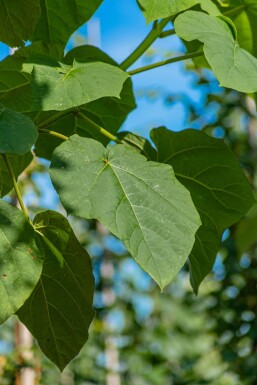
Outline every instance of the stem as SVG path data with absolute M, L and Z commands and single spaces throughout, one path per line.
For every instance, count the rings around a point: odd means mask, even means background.
M 65 141 L 69 139 L 68 137 L 62 134 L 55 131 L 53 131 L 45 129 L 38 129 L 39 133 L 45 133 L 59 138 L 60 139 Z
M 10 162 L 7 155 L 2 153 L 2 156 L 4 160 L 10 176 L 11 177 L 14 189 L 21 208 L 27 220 L 30 222 L 29 216 L 26 208 L 21 195 L 20 191 L 18 187 L 14 173 Z
M 121 144 L 122 142 L 115 136 L 105 129 L 94 122 L 82 113 L 78 111 L 77 116 L 83 120 L 100 133 L 102 134 L 109 139 L 117 143 Z
M 129 75 L 134 75 L 143 72 L 169 64 L 197 57 L 202 56 L 204 55 L 203 51 L 199 51 L 201 52 L 198 52 L 187 54 L 173 58 L 148 65 L 134 70 L 128 72 Z
M 168 36 L 174 35 L 176 33 L 175 30 L 176 29 L 172 29 L 164 31 L 159 35 L 159 38 L 164 38 Z
M 73 113 L 77 111 L 73 109 L 73 110 L 62 112 L 64 111 L 58 112 L 52 116 L 46 119 L 42 122 L 38 124 L 36 124 L 38 128 L 44 128 L 48 126 L 67 115 L 73 114 Z
M 164 19 L 155 25 L 148 35 L 146 37 L 132 53 L 120 64 L 120 68 L 125 71 L 126 70 L 141 57 L 144 53 L 160 35 L 163 29 L 170 20 L 171 19 Z

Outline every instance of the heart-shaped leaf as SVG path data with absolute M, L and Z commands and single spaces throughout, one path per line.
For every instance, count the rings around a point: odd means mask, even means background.
M 92 308 L 94 288 L 94 280 L 90 258 L 85 249 L 80 245 L 73 232 L 67 219 L 57 212 L 51 211 L 45 211 L 36 216 L 34 222 L 35 229 L 40 233 L 38 240 L 40 244 L 40 249 L 45 257 L 44 262 L 42 276 L 31 296 L 17 313 L 20 319 L 27 327 L 38 341 L 40 347 L 47 357 L 51 360 L 62 370 L 79 352 L 88 338 L 88 329 L 95 313 Z
M 82 138 L 74 135 L 55 150 L 53 156 L 50 170 L 50 174 L 55 187 L 59 193 L 64 206 L 68 212 L 82 217 L 99 219 L 113 234 L 120 238 L 142 268 L 152 276 L 162 289 L 168 284 L 181 268 L 185 262 L 192 248 L 197 230 L 200 224 L 199 216 L 193 204 L 189 192 L 176 180 L 172 167 L 154 162 L 147 162 L 146 158 L 135 151 L 124 145 L 111 146 L 106 150 L 102 144 L 91 139 Z
M 253 92 L 257 91 L 257 59 L 253 57 L 250 53 L 241 48 L 238 43 L 234 38 L 231 28 L 225 21 L 218 17 L 208 15 L 204 13 L 193 11 L 188 11 L 176 17 L 175 24 L 175 29 L 178 36 L 188 41 L 198 40 L 204 43 L 204 54 L 214 73 L 222 86 L 234 89 L 243 92 Z

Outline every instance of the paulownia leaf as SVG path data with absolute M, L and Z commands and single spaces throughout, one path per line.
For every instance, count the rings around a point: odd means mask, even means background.
M 32 146 L 36 141 L 38 134 L 37 130 L 34 124 L 30 118 L 26 116 L 6 108 L 0 104 L 0 153 L 16 153 L 20 155 L 24 154 L 30 151 Z
M 1 17 L 0 30 L 0 40 L 6 44 L 12 47 L 18 47 L 24 45 L 24 41 L 29 40 L 33 32 L 37 22 L 40 16 L 40 0 L 0 0 Z
M 223 231 L 237 221 L 248 212 L 254 201 L 250 186 L 235 157 L 222 140 L 215 139 L 198 130 L 186 130 L 179 132 L 173 132 L 163 128 L 152 130 L 151 137 L 155 144 L 158 151 L 157 161 L 172 165 L 176 176 L 190 192 L 194 203 L 201 217 L 202 225 L 196 233 L 196 241 L 190 256 L 191 283 L 196 293 L 202 280 L 211 270 L 219 247 Z
M 126 79 L 119 98 L 109 97 L 105 97 L 86 104 L 80 107 L 79 110 L 93 121 L 111 133 L 116 134 L 129 112 L 136 107 L 132 87 L 131 79 Z M 73 114 L 67 114 L 59 119 L 54 123 L 47 126 L 47 128 L 61 133 L 67 136 L 75 134 L 86 137 L 90 137 L 99 141 L 105 145 L 110 141 L 91 126 L 81 119 Z M 95 61 L 99 61 L 116 66 L 118 64 L 102 51 L 95 47 L 85 45 L 76 48 L 68 52 L 64 59 L 64 64 L 72 65 L 74 60 L 85 63 Z M 36 144 L 35 152 L 39 156 L 50 159 L 53 151 L 62 141 L 57 138 L 53 138 L 49 139 L 49 135 L 45 134 L 40 134 Z M 43 125 L 45 120 L 57 115 L 55 111 L 34 114 L 36 125 Z
M 41 278 L 31 296 L 17 313 L 20 319 L 27 327 L 37 340 L 41 349 L 49 359 L 55 363 L 61 371 L 78 354 L 88 338 L 88 329 L 95 313 L 92 308 L 94 287 L 94 280 L 90 258 L 86 251 L 78 242 L 67 219 L 57 212 L 51 211 L 45 211 L 37 215 L 34 221 L 35 229 L 42 234 L 37 241 L 41 244 L 40 248 L 45 258 Z
M 175 29 L 178 36 L 188 41 L 199 40 L 204 43 L 204 54 L 214 73 L 222 86 L 234 89 L 243 92 L 253 92 L 257 91 L 257 60 L 248 52 L 241 48 L 234 38 L 232 31 L 227 23 L 218 17 L 211 16 L 204 13 L 193 11 L 188 11 L 176 17 L 175 24 Z
M 5 321 L 19 309 L 30 295 L 39 280 L 42 269 L 42 260 L 35 242 L 35 231 L 25 218 L 22 212 L 18 209 L 1 200 L 0 201 L 0 299 L 0 324 Z
M 143 10 L 147 23 L 154 21 L 159 19 L 166 18 L 173 16 L 190 8 L 198 4 L 200 4 L 203 10 L 211 14 L 219 14 L 219 11 L 215 4 L 210 0 L 158 0 L 160 1 L 152 0 L 138 0 Z
M 99 62 L 87 63 L 81 63 L 74 61 L 72 66 L 53 67 L 44 65 L 34 65 L 33 68 L 31 84 L 34 103 L 31 110 L 38 111 L 38 110 L 49 111 L 54 110 L 61 111 L 82 105 L 104 97 L 111 96 L 119 98 L 124 82 L 128 79 L 128 75 L 117 67 L 104 63 Z
M 33 41 L 40 40 L 47 43 L 50 42 L 57 42 L 64 48 L 70 35 L 80 26 L 90 19 L 91 17 L 102 2 L 102 0 L 85 0 L 87 1 L 79 0 L 41 0 L 41 16 L 33 36 L 31 40 Z
M 17 178 L 28 166 L 31 162 L 33 158 L 32 154 L 33 153 L 29 152 L 23 155 L 11 154 L 7 154 L 15 176 Z M 2 156 L 0 156 L 0 197 L 2 197 L 9 193 L 12 190 L 13 186 L 6 164 Z
M 124 244 L 141 267 L 152 276 L 162 289 L 168 284 L 184 264 L 193 246 L 196 231 L 200 224 L 198 213 L 193 204 L 189 193 L 176 179 L 171 167 L 153 162 L 147 162 L 146 158 L 128 147 L 123 145 L 110 146 L 107 150 L 99 142 L 89 139 L 73 136 L 54 151 L 50 170 L 50 174 L 55 187 L 59 193 L 64 206 L 68 212 L 82 217 L 98 219 L 114 234 L 122 240 Z

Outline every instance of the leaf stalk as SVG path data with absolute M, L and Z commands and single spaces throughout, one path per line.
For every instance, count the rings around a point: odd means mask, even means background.
M 2 153 L 2 155 L 12 181 L 15 192 L 21 208 L 27 220 L 31 223 L 28 213 L 28 212 L 22 198 L 22 196 L 17 183 L 16 180 L 12 167 L 7 154 Z
M 125 71 L 126 70 L 140 58 L 145 52 L 161 34 L 163 29 L 168 23 L 171 20 L 168 18 L 162 20 L 158 23 L 155 23 L 151 31 L 150 32 L 134 51 L 121 63 L 119 67 L 123 70 Z
M 201 52 L 198 52 L 187 54 L 173 58 L 155 63 L 145 66 L 138 68 L 134 70 L 129 71 L 128 73 L 130 76 L 144 72 L 148 71 L 149 70 L 163 66 L 176 62 L 182 61 L 193 58 L 197 57 L 202 56 L 204 55 L 203 51 L 199 51 Z

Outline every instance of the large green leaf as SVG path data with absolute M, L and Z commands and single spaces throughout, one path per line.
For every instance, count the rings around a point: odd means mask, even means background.
M 223 231 L 237 221 L 248 212 L 254 201 L 250 186 L 235 157 L 222 140 L 213 138 L 198 130 L 186 130 L 179 132 L 173 132 L 163 128 L 152 130 L 151 136 L 158 150 L 158 161 L 172 165 L 176 176 L 190 192 L 194 203 L 200 214 L 202 225 L 197 232 L 195 244 L 189 258 L 190 260 L 191 281 L 193 288 L 197 292 L 199 285 L 203 279 L 211 270 L 219 247 Z
M 255 204 L 251 209 L 245 218 L 242 219 L 239 223 L 236 228 L 235 237 L 236 246 L 239 253 L 242 254 L 249 251 L 257 242 L 257 205 Z
M 38 284 L 30 297 L 17 313 L 20 319 L 27 327 L 37 340 L 42 351 L 62 370 L 79 352 L 88 338 L 88 329 L 95 313 L 92 308 L 94 288 L 94 280 L 90 258 L 86 251 L 78 242 L 67 219 L 57 212 L 51 211 L 45 211 L 37 215 L 34 221 L 35 228 L 43 237 L 37 241 L 41 243 L 41 249 L 45 257 L 42 275 Z
M 23 155 L 11 154 L 7 154 L 10 163 L 12 167 L 14 174 L 16 178 L 17 179 L 20 174 L 24 171 L 31 162 L 33 158 L 33 156 L 31 152 L 29 152 Z M 6 164 L 2 156 L 0 156 L 0 197 L 2 197 L 9 193 L 12 190 L 13 186 Z
M 102 2 L 102 0 L 85 0 L 87 1 L 79 0 L 41 0 L 41 17 L 31 40 L 34 41 L 39 40 L 47 43 L 50 42 L 57 42 L 64 48 L 70 35 L 81 25 L 88 21 Z
M 198 4 L 200 4 L 203 10 L 207 12 L 215 15 L 219 13 L 218 9 L 215 5 L 211 0 L 163 0 L 159 1 L 153 0 L 138 0 L 143 10 L 143 12 L 146 18 L 147 23 L 154 21 L 159 19 L 166 18 L 173 16 L 190 8 Z
M 243 92 L 253 92 L 257 91 L 257 60 L 248 52 L 241 48 L 235 40 L 231 29 L 225 21 L 218 17 L 208 15 L 204 13 L 193 11 L 188 11 L 176 17 L 175 24 L 175 28 L 177 35 L 187 41 L 198 40 L 204 43 L 204 54 L 214 73 L 222 86 L 234 89 Z
M 34 31 L 36 24 L 40 16 L 40 0 L 0 0 L 1 17 L 0 30 L 0 40 L 12 47 L 18 47 L 24 45 L 24 41 L 29 40 L 31 36 Z
M 54 151 L 50 170 L 50 174 L 55 187 L 59 193 L 64 206 L 68 212 L 82 217 L 99 219 L 113 234 L 120 238 L 142 268 L 152 276 L 162 289 L 168 284 L 184 264 L 193 246 L 196 231 L 200 224 L 200 220 L 189 193 L 177 180 L 170 166 L 152 162 L 147 162 L 146 158 L 135 151 L 124 145 L 111 146 L 106 149 L 99 142 L 89 139 L 73 136 Z
M 30 118 L 26 116 L 6 108 L 0 104 L 0 153 L 16 153 L 21 155 L 26 153 L 30 151 L 32 146 L 36 142 L 38 134 L 37 130 L 34 124 Z
M 101 98 L 109 96 L 119 98 L 124 82 L 128 79 L 128 75 L 117 67 L 104 63 L 99 62 L 85 63 L 74 62 L 72 66 L 62 65 L 59 67 L 54 67 L 45 65 L 35 64 L 33 68 L 31 84 L 33 97 L 33 102 L 32 110 L 37 110 L 49 111 L 54 110 L 61 111 L 88 103 Z
M 102 98 L 86 104 L 79 108 L 81 112 L 93 121 L 111 133 L 116 134 L 129 112 L 136 107 L 133 93 L 131 79 L 126 79 L 119 98 L 109 97 Z M 108 139 L 74 114 L 68 114 L 55 121 L 54 123 L 47 125 L 47 129 L 59 132 L 67 136 L 75 134 L 96 139 L 105 145 L 108 143 Z M 99 49 L 95 47 L 85 45 L 76 48 L 68 52 L 64 59 L 64 64 L 72 65 L 74 60 L 85 63 L 95 61 L 99 61 L 113 65 L 118 65 L 111 58 Z M 50 139 L 48 134 L 40 134 L 36 144 L 36 155 L 50 159 L 53 151 L 62 141 L 54 137 Z M 34 115 L 34 120 L 36 125 L 44 125 L 44 121 L 48 121 L 52 118 L 54 119 L 56 112 L 52 111 L 50 112 L 44 112 Z
M 0 199 L 0 299 L 0 324 L 6 320 L 19 309 L 30 295 L 39 280 L 42 269 L 42 260 L 35 242 L 35 232 L 33 228 L 28 222 L 21 211 L 5 202 Z

